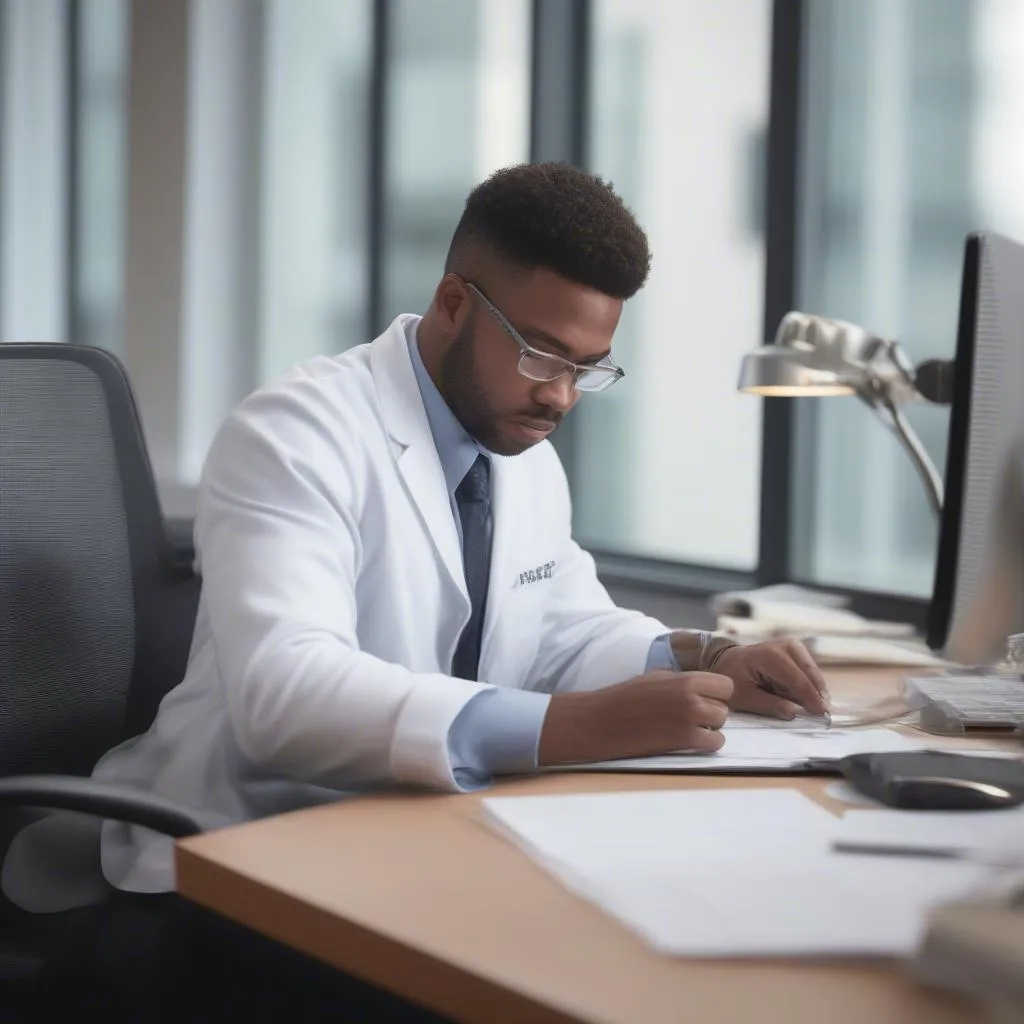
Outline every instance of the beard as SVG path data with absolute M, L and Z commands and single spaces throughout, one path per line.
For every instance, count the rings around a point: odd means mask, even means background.
M 441 360 L 440 372 L 443 395 L 452 411 L 468 434 L 484 447 L 495 454 L 509 456 L 519 455 L 533 445 L 502 435 L 499 425 L 501 416 L 480 384 L 476 366 L 476 355 L 474 341 L 474 329 L 476 314 L 475 308 Z M 560 420 L 562 416 L 545 409 L 535 409 L 522 415 L 536 419 Z

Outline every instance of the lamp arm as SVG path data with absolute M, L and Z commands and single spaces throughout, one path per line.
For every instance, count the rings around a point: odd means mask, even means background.
M 887 394 L 880 397 L 880 403 L 885 409 L 889 416 L 879 416 L 886 424 L 894 432 L 913 463 L 923 483 L 929 504 L 935 514 L 940 516 L 944 500 L 944 487 L 942 479 L 919 438 L 902 412 Z

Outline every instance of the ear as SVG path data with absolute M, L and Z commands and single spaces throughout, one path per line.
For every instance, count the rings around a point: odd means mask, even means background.
M 438 323 L 446 333 L 457 334 L 471 313 L 472 305 L 471 295 L 460 277 L 450 272 L 444 276 L 436 288 L 433 303 Z

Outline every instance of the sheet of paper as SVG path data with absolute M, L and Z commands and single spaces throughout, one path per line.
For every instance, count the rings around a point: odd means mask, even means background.
M 574 772 L 611 772 L 712 774 L 727 773 L 771 773 L 790 774 L 803 770 L 804 761 L 796 761 L 791 758 L 773 759 L 766 758 L 758 759 L 755 764 L 750 759 L 741 757 L 732 758 L 721 754 L 706 755 L 690 754 L 669 754 L 649 757 L 585 763 L 570 766 L 543 769 L 547 772 L 570 770 Z
M 846 728 L 868 724 L 880 724 L 893 722 L 910 712 L 905 700 L 891 699 L 886 701 L 861 702 L 855 703 L 848 701 L 834 702 L 828 719 L 802 712 L 792 719 L 778 719 L 766 716 L 739 712 L 730 712 L 727 725 L 729 732 L 739 729 L 763 729 L 804 732 Z
M 653 757 L 612 760 L 572 766 L 561 770 L 677 772 L 711 772 L 737 770 L 755 771 L 789 771 L 801 767 L 810 759 L 836 759 L 857 753 L 871 753 L 922 748 L 928 744 L 926 740 L 913 739 L 889 729 L 827 729 L 808 724 L 807 728 L 781 729 L 771 726 L 760 729 L 744 726 L 734 730 L 729 724 L 722 730 L 727 740 L 719 752 L 709 755 L 683 752 Z
M 741 729 L 764 729 L 776 731 L 804 731 L 815 730 L 820 731 L 828 729 L 829 725 L 824 719 L 804 713 L 800 713 L 793 719 L 780 719 L 747 713 L 730 711 L 727 722 L 727 727 L 730 732 Z
M 846 843 L 857 843 L 886 848 L 922 847 L 929 849 L 953 849 L 975 852 L 1003 850 L 1024 852 L 1024 807 L 990 811 L 945 811 L 851 810 L 835 825 L 834 840 Z
M 654 870 L 643 875 L 626 872 L 554 872 L 566 886 L 595 903 L 659 951 L 672 955 L 692 957 L 784 956 L 909 956 L 915 951 L 922 936 L 928 910 L 939 903 L 975 892 L 987 877 L 987 869 L 960 861 L 925 861 L 896 858 L 869 858 L 796 852 L 790 859 L 759 855 L 722 857 L 714 862 L 695 863 L 688 858 L 674 870 Z
M 659 864 L 673 869 L 684 860 L 712 860 L 753 843 L 762 856 L 770 851 L 790 852 L 810 848 L 827 853 L 836 820 L 832 814 L 796 790 L 782 788 L 736 789 L 708 791 L 658 791 L 548 796 L 492 797 L 482 800 L 487 822 L 539 857 L 583 869 L 652 869 Z
M 732 790 L 493 798 L 484 801 L 487 822 L 578 895 L 594 903 L 661 952 L 684 956 L 904 955 L 916 948 L 926 910 L 937 902 L 971 892 L 987 876 L 986 868 L 958 861 L 926 861 L 833 854 L 830 850 L 838 819 L 796 791 L 782 789 Z
M 727 739 L 721 752 L 730 757 L 742 757 L 755 760 L 759 758 L 790 758 L 797 760 L 812 758 L 836 758 L 859 753 L 912 749 L 920 743 L 889 729 L 844 730 L 814 727 L 803 730 L 748 729 L 732 730 L 728 726 L 723 731 Z

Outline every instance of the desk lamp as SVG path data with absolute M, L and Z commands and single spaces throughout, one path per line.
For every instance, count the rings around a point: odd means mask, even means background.
M 930 505 L 937 515 L 943 504 L 943 480 L 900 408 L 909 401 L 925 401 L 947 405 L 951 403 L 953 363 L 949 361 L 929 360 L 915 368 L 895 341 L 876 337 L 857 325 L 794 311 L 787 314 L 780 323 L 774 342 L 743 357 L 738 390 L 769 397 L 818 397 L 856 394 L 896 436 L 911 459 L 924 484 Z

